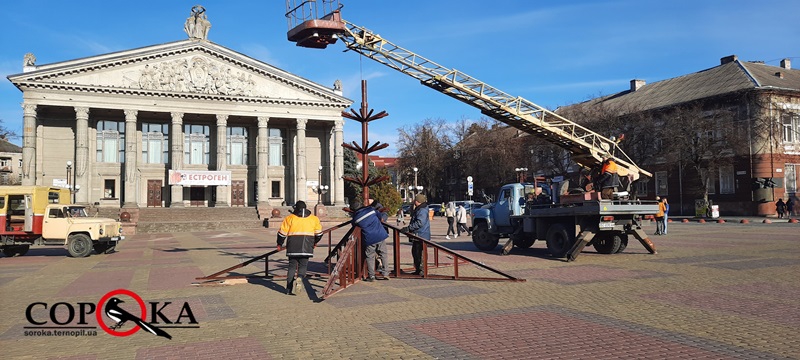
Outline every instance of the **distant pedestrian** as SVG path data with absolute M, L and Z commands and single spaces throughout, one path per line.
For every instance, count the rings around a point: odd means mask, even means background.
M 664 207 L 663 230 L 663 234 L 667 236 L 668 220 L 668 215 L 670 208 L 669 204 L 666 197 L 665 197 L 661 199 L 663 200 L 662 201 L 665 206 Z
M 428 213 L 429 211 L 427 201 L 427 197 L 423 194 L 417 194 L 414 199 L 414 207 L 411 213 L 411 219 L 408 226 L 400 230 L 403 232 L 411 233 L 426 240 L 430 240 L 431 235 L 430 230 L 430 221 Z M 422 256 L 423 246 L 422 242 L 412 238 L 412 253 L 415 270 L 412 274 L 419 275 L 423 272 L 422 261 Z
M 787 203 L 786 201 L 786 207 L 787 213 L 790 217 L 791 216 L 795 215 L 794 209 L 795 201 L 794 203 L 793 197 L 790 196 L 788 199 Z
M 295 295 L 303 290 L 302 283 L 305 278 L 308 262 L 313 255 L 313 251 L 317 244 L 322 238 L 322 227 L 319 219 L 307 210 L 305 201 L 298 201 L 295 205 L 292 213 L 284 219 L 277 234 L 277 247 L 280 251 L 286 242 L 286 254 L 289 260 L 286 291 L 287 295 Z M 300 281 L 295 282 L 295 273 L 297 273 Z
M 450 202 L 445 210 L 445 215 L 447 220 L 448 226 L 447 234 L 446 235 L 446 239 L 450 239 L 450 235 L 452 234 L 456 237 L 456 232 L 454 228 L 455 216 L 455 207 L 453 202 Z
M 376 270 L 376 257 L 380 257 L 381 266 L 380 270 L 383 276 L 380 280 L 388 280 L 389 271 L 387 266 L 388 262 L 388 255 L 385 241 L 388 236 L 388 232 L 382 224 L 380 212 L 373 206 L 360 206 L 360 199 L 355 199 L 350 203 L 357 208 L 353 214 L 353 225 L 361 228 L 361 237 L 364 244 L 367 266 L 368 276 L 365 280 L 369 282 L 376 280 L 375 272 Z
M 656 197 L 658 207 L 658 211 L 655 215 L 656 227 L 657 227 L 655 235 L 664 235 L 664 227 L 663 229 L 664 222 L 665 204 L 662 202 L 660 197 Z
M 776 203 L 776 209 L 778 216 L 778 218 L 783 218 L 786 210 L 786 205 L 781 197 Z
M 462 232 L 466 232 L 468 236 L 470 234 L 467 225 L 467 220 L 468 216 L 466 210 L 463 205 L 459 205 L 456 211 L 457 231 L 456 238 L 461 235 Z
M 402 208 L 402 207 L 397 211 L 396 215 L 397 217 L 396 222 L 397 220 L 397 227 L 399 227 L 406 224 L 405 219 L 405 214 Z

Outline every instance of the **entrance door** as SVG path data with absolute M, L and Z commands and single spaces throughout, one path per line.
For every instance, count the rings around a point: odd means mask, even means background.
M 231 186 L 231 206 L 245 206 L 245 181 L 232 181 Z
M 162 207 L 162 180 L 147 180 L 147 207 Z
M 206 188 L 201 186 L 190 186 L 190 206 L 194 206 L 201 207 L 205 206 L 205 192 Z

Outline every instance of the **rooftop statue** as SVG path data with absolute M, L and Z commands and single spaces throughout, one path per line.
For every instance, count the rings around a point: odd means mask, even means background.
M 211 25 L 206 16 L 204 7 L 200 5 L 194 5 L 191 10 L 191 14 L 187 19 L 184 26 L 184 29 L 190 39 L 198 39 L 207 40 L 208 32 L 211 26 Z

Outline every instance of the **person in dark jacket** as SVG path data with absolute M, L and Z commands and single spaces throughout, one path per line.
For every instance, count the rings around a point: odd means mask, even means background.
M 361 206 L 361 199 L 354 199 L 351 203 L 352 207 L 356 209 L 353 215 L 353 225 L 361 228 L 361 237 L 364 244 L 368 272 L 368 276 L 365 280 L 370 282 L 375 280 L 375 265 L 376 255 L 380 256 L 382 277 L 377 279 L 384 280 L 388 280 L 389 271 L 387 267 L 388 261 L 388 255 L 385 241 L 388 237 L 388 232 L 381 222 L 380 213 L 373 205 L 378 203 L 374 202 L 369 206 Z
M 289 260 L 287 279 L 286 293 L 290 295 L 295 295 L 302 291 L 302 282 L 305 278 L 308 262 L 313 255 L 313 250 L 318 242 L 322 239 L 322 229 L 320 220 L 309 211 L 304 201 L 299 201 L 295 204 L 293 213 L 286 217 L 283 221 L 277 235 L 277 246 L 279 251 L 286 242 L 286 254 Z M 295 272 L 297 272 L 301 281 L 295 282 Z
M 427 240 L 431 239 L 429 213 L 427 199 L 424 194 L 416 194 L 414 201 L 414 208 L 412 211 L 409 226 L 403 228 L 402 231 L 411 233 L 417 236 Z M 423 245 L 420 241 L 412 240 L 412 253 L 414 261 L 415 270 L 412 274 L 417 275 L 422 274 L 422 257 Z

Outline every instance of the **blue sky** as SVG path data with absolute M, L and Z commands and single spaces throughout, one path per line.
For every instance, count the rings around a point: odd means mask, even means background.
M 782 58 L 792 58 L 796 68 L 800 67 L 800 29 L 797 25 L 800 1 L 703 0 L 639 1 L 630 0 L 562 1 L 408 0 L 404 1 L 344 0 L 343 18 L 370 29 L 389 40 L 447 67 L 458 69 L 512 95 L 521 96 L 540 105 L 552 108 L 627 89 L 632 78 L 643 79 L 650 83 L 714 67 L 722 57 L 736 53 L 742 60 L 759 60 L 776 66 Z M 343 52 L 345 46 L 337 44 L 324 50 L 298 48 L 286 40 L 285 0 L 132 1 L 4 1 L 0 17 L 0 72 L 4 77 L 21 72 L 24 53 L 33 52 L 39 65 L 186 39 L 182 26 L 193 5 L 203 4 L 212 25 L 209 40 L 329 87 L 337 78 L 342 80 L 345 94 L 360 106 L 359 80 L 368 79 L 370 107 L 389 112 L 389 117 L 370 124 L 371 138 L 394 145 L 376 155 L 393 155 L 397 129 L 432 117 L 454 122 L 460 118 L 477 119 L 482 115 L 474 108 L 431 90 L 407 76 L 352 52 Z M 0 118 L 4 125 L 21 133 L 23 94 L 6 79 L 0 80 Z M 359 137 L 358 123 L 346 121 L 346 141 Z

